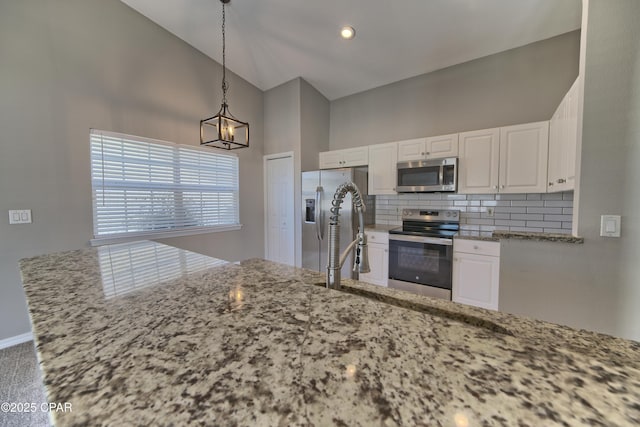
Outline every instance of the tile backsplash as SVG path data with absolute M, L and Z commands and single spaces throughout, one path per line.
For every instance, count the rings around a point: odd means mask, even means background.
M 402 225 L 402 208 L 447 209 L 460 210 L 460 225 L 462 230 L 485 232 L 489 233 L 495 230 L 518 231 L 527 231 L 570 234 L 572 227 L 573 201 L 573 191 L 559 193 L 537 194 L 481 194 L 473 195 L 438 193 L 406 194 L 382 196 L 375 196 L 375 220 L 376 224 Z M 494 207 L 494 214 L 492 217 L 487 214 L 488 207 Z

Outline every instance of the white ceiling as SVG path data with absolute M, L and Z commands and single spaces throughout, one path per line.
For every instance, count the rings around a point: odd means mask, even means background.
M 228 68 L 262 90 L 267 90 L 301 76 L 331 100 L 421 74 L 548 38 L 580 28 L 582 0 L 324 0 L 231 0 L 226 9 L 226 62 Z M 221 16 L 221 2 L 217 0 L 121 0 L 126 4 L 217 61 L 222 63 Z M 341 40 L 338 29 L 346 23 L 356 28 L 356 37 L 350 41 Z

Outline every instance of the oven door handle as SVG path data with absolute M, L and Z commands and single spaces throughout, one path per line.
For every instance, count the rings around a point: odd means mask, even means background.
M 441 245 L 449 246 L 453 245 L 453 239 L 428 237 L 420 236 L 405 235 L 389 234 L 389 240 L 401 241 L 421 243 L 425 243 Z

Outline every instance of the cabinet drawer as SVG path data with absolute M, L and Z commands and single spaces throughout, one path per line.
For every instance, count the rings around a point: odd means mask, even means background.
M 388 245 L 388 232 L 378 231 L 373 231 L 365 230 L 365 233 L 367 237 L 367 243 L 370 244 L 384 244 Z
M 499 257 L 500 255 L 500 243 L 498 242 L 485 241 L 461 239 L 454 239 L 454 252 L 458 252 L 482 255 L 494 256 Z

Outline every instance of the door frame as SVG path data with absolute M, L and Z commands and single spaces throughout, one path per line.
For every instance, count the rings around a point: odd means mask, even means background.
M 292 216 L 293 222 L 291 225 L 292 231 L 292 235 L 294 236 L 293 249 L 294 258 L 293 261 L 295 266 L 296 260 L 296 221 L 297 219 L 295 214 L 296 210 L 295 195 L 295 162 L 294 151 L 285 152 L 263 155 L 263 200 L 264 224 L 264 258 L 267 259 L 269 241 L 268 238 L 268 228 L 267 223 L 268 219 L 268 202 L 267 198 L 268 192 L 268 187 L 267 162 L 270 160 L 289 158 L 290 160 L 291 175 L 293 179 L 292 185 L 293 189 L 293 194 L 291 195 L 294 199 Z

